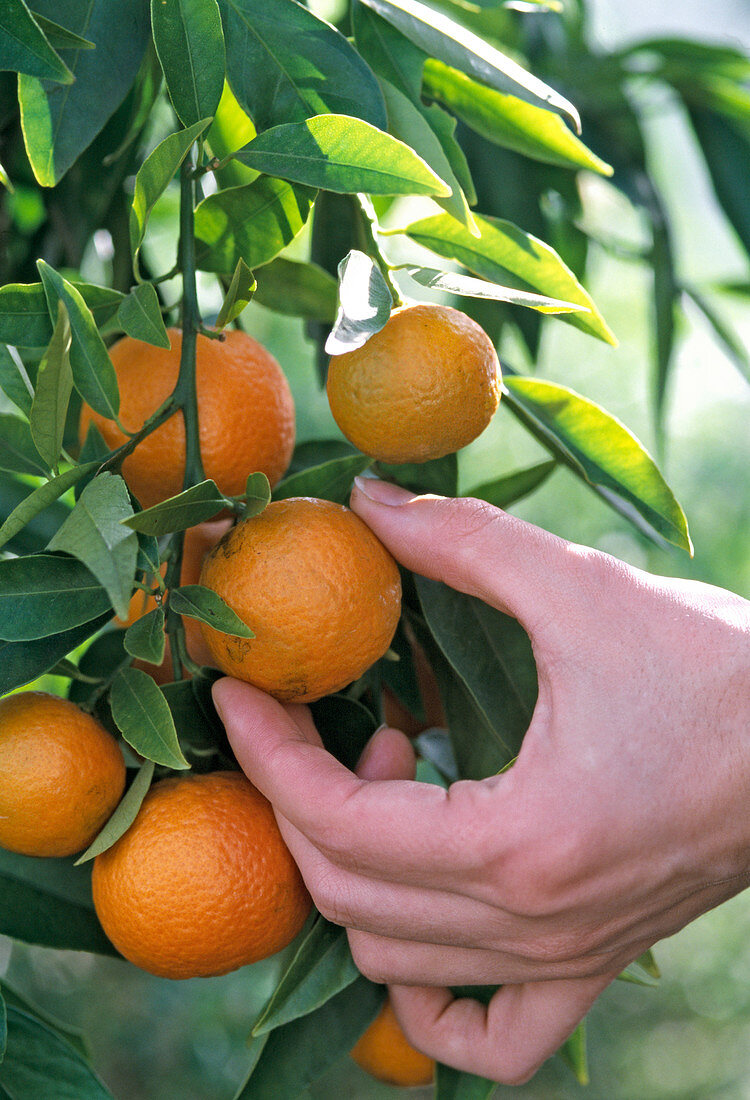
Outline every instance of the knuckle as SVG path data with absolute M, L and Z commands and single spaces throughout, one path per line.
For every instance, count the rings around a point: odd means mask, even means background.
M 358 934 L 350 932 L 349 937 L 350 948 L 355 965 L 362 975 L 372 982 L 385 985 L 389 978 L 381 950 L 372 938 L 366 934 Z
M 352 922 L 353 916 L 351 901 L 339 877 L 334 873 L 319 875 L 317 879 L 309 885 L 310 892 L 320 913 L 324 918 L 332 923 L 344 926 Z

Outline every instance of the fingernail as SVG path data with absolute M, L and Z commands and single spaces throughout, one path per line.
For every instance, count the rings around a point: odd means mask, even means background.
M 372 502 L 392 506 L 397 506 L 407 503 L 415 498 L 416 494 L 399 486 L 377 479 L 358 476 L 354 478 L 354 483 L 357 489 Z

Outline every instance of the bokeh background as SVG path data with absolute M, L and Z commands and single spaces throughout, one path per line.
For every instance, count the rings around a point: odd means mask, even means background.
M 656 947 L 662 978 L 655 989 L 617 982 L 600 999 L 589 1017 L 591 1085 L 582 1089 L 559 1060 L 553 1058 L 529 1085 L 496 1093 L 531 1100 L 744 1100 L 750 1096 L 750 892 L 746 892 Z M 121 961 L 18 946 L 0 936 L 0 972 L 45 1008 L 81 1028 L 90 1042 L 96 1067 L 118 1100 L 225 1100 L 243 1079 L 248 1031 L 282 961 L 276 958 L 223 978 L 175 983 L 150 977 Z M 517 506 L 517 513 L 563 536 L 594 545 L 652 571 L 693 577 L 750 595 L 750 390 L 697 315 L 684 324 L 667 407 L 667 443 L 659 461 L 687 514 L 695 547 L 695 559 L 651 547 L 564 470 L 557 472 L 538 492 Z M 588 287 L 621 341 L 614 351 L 564 325 L 548 324 L 539 367 L 542 376 L 573 387 L 620 417 L 655 453 L 657 449 L 649 403 L 648 281 L 640 266 L 602 253 L 593 255 Z M 699 287 L 748 279 L 747 261 L 716 205 L 706 173 L 676 102 L 661 90 L 646 95 L 650 162 L 668 201 L 681 272 Z M 750 4 L 745 0 L 594 0 L 592 10 L 595 38 L 607 48 L 659 34 L 691 36 L 750 46 Z M 297 400 L 299 440 L 337 435 L 314 377 L 312 355 L 300 325 L 253 304 L 244 325 L 272 349 L 289 373 Z M 482 480 L 486 455 L 504 454 L 508 470 L 546 456 L 501 408 L 490 429 L 461 456 L 461 488 L 466 492 Z M 312 1088 L 311 1099 L 385 1100 L 400 1091 L 374 1083 L 353 1064 L 345 1064 Z M 591 180 L 592 206 L 603 226 L 614 221 L 621 236 L 637 239 L 639 226 L 627 205 L 605 181 Z M 147 242 L 151 250 L 171 255 L 177 199 L 169 193 L 161 203 Z M 741 296 L 723 298 L 722 307 L 747 345 L 750 341 L 750 304 Z M 106 274 L 106 250 L 87 256 L 85 274 L 95 282 Z M 210 311 L 216 291 L 206 279 L 202 288 L 204 308 Z M 512 360 L 520 351 L 511 345 L 500 350 Z

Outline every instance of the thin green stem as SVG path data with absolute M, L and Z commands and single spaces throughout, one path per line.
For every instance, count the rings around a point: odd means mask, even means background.
M 395 307 L 403 306 L 404 302 L 399 289 L 392 277 L 393 267 L 388 262 L 382 252 L 377 237 L 380 232 L 376 214 L 370 199 L 361 194 L 358 198 L 362 216 L 361 221 L 363 233 L 366 240 L 366 251 L 378 266 L 388 286 Z

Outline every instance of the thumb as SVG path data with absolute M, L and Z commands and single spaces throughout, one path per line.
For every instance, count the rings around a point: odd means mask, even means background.
M 455 589 L 476 597 L 518 619 L 532 635 L 555 621 L 562 624 L 592 591 L 590 564 L 606 557 L 592 550 L 568 542 L 478 499 L 415 495 L 395 485 L 370 478 L 357 477 L 351 499 L 351 508 L 363 519 L 399 562 L 420 575 L 444 582 Z
M 356 773 L 360 779 L 371 781 L 385 779 L 415 779 L 415 755 L 410 741 L 401 731 L 388 727 L 383 727 L 375 732 L 367 744 L 357 764 Z

